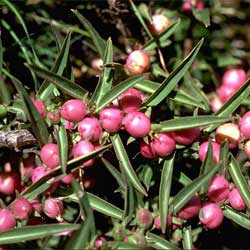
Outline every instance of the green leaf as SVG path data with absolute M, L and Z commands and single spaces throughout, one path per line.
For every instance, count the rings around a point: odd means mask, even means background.
M 154 248 L 158 250 L 180 250 L 180 248 L 172 243 L 155 234 L 149 232 L 146 237 L 147 243 Z
M 141 3 L 138 7 L 138 11 L 140 12 L 141 16 L 145 18 L 147 21 L 151 22 L 152 20 L 149 8 L 145 3 Z
M 110 90 L 106 95 L 102 97 L 102 98 L 99 102 L 99 104 L 96 108 L 95 112 L 99 112 L 100 110 L 110 103 L 117 97 L 125 91 L 130 88 L 143 79 L 143 76 L 139 75 L 141 76 L 134 76 L 127 79 L 121 82 Z
M 35 65 L 26 65 L 31 69 L 40 77 L 54 83 L 57 87 L 70 96 L 75 98 L 83 100 L 88 93 L 88 91 L 83 88 L 79 85 L 69 80 L 64 77 L 58 75 L 50 71 L 45 70 Z
M 115 153 L 119 162 L 120 166 L 135 189 L 145 196 L 147 196 L 147 194 L 144 188 L 140 182 L 131 164 L 125 149 L 120 137 L 119 134 L 114 134 L 116 135 L 111 136 L 111 139 Z
M 101 37 L 98 33 L 93 27 L 89 21 L 84 17 L 76 10 L 71 10 L 77 17 L 81 23 L 89 33 L 92 40 L 99 54 L 103 59 L 104 57 L 106 45 L 106 41 L 103 39 Z
M 126 191 L 124 195 L 124 211 L 123 216 L 124 220 L 123 221 L 123 225 L 126 226 L 132 219 L 135 213 L 136 201 L 135 192 L 130 182 L 128 182 L 126 187 Z
M 133 250 L 131 249 L 136 250 L 152 250 L 152 248 L 147 247 L 133 244 L 125 242 L 116 241 L 112 241 L 114 242 L 111 242 L 111 250 Z
M 161 176 L 161 179 L 159 193 L 159 208 L 161 225 L 162 233 L 165 233 L 167 224 L 168 210 L 169 199 L 170 195 L 172 180 L 173 171 L 174 161 L 175 154 L 172 155 L 167 157 L 165 161 L 164 159 L 164 164 Z
M 10 230 L 5 232 L 1 232 L 0 237 L 0 244 L 3 245 L 18 243 L 20 242 L 34 240 L 43 238 L 55 235 L 56 234 L 71 230 L 78 230 L 79 228 L 79 224 L 45 224 L 47 225 L 28 226 L 24 226 Z
M 201 9 L 192 8 L 192 12 L 194 16 L 196 19 L 204 24 L 206 28 L 209 26 L 210 26 L 210 20 L 209 13 L 209 9 L 207 8 L 200 10 Z
M 62 75 L 65 68 L 66 67 L 69 56 L 70 43 L 71 39 L 71 32 L 72 31 L 68 32 L 60 49 L 60 51 L 53 66 L 51 70 L 51 72 L 56 73 L 61 76 Z M 46 80 L 44 80 L 38 92 L 39 96 L 40 96 L 41 100 L 46 100 L 54 90 L 56 88 L 52 85 L 53 87 L 48 88 L 49 84 L 50 86 L 50 81 Z
M 183 244 L 183 249 L 193 249 L 193 245 L 192 234 L 191 226 L 185 226 L 182 231 L 183 241 L 182 240 Z
M 102 98 L 109 92 L 112 87 L 113 75 L 113 71 L 111 68 L 105 67 L 105 64 L 112 63 L 113 61 L 113 54 L 112 41 L 110 37 L 107 41 L 107 45 L 104 56 L 103 62 L 104 68 L 102 73 L 99 79 L 98 83 L 92 96 L 89 104 L 91 107 L 94 103 L 97 107 L 98 106 Z
M 223 209 L 224 216 L 230 220 L 233 221 L 238 224 L 238 225 L 247 229 L 250 230 L 250 217 L 247 215 L 238 211 L 233 210 L 231 207 L 227 206 Z
M 5 70 L 4 71 L 5 75 L 7 75 L 12 81 L 22 100 L 25 113 L 29 120 L 31 124 L 31 127 L 40 145 L 41 146 L 47 143 L 48 141 L 49 134 L 44 119 L 41 117 L 36 108 L 31 100 L 27 91 L 23 86 L 23 85 L 20 81 Z
M 203 42 L 203 39 L 201 39 L 191 52 L 169 75 L 161 84 L 151 96 L 146 100 L 145 105 L 153 106 L 157 106 L 163 99 L 167 97 L 169 93 L 173 90 L 189 68 L 195 59 L 200 49 Z
M 223 143 L 220 144 L 220 160 L 222 164 L 221 166 L 221 170 L 219 171 L 221 175 L 226 175 L 227 177 L 228 173 L 228 157 L 229 153 L 228 142 L 227 140 L 224 140 Z
M 250 82 L 250 79 L 248 79 L 244 84 L 220 109 L 220 110 L 215 113 L 215 116 L 219 117 L 228 116 L 232 114 L 241 104 L 248 96 L 250 94 L 250 90 L 249 86 Z M 208 128 L 205 131 L 209 133 L 216 129 L 218 125 L 213 125 Z
M 230 159 L 229 168 L 229 172 L 234 182 L 242 197 L 247 207 L 250 209 L 250 190 L 246 180 L 243 175 L 241 171 L 240 167 L 234 156 L 230 153 Z
M 218 170 L 220 166 L 220 164 L 218 164 L 207 173 L 206 173 L 203 175 L 198 177 L 192 181 L 192 183 L 180 190 L 170 203 L 170 205 L 169 209 L 171 213 L 177 214 L 183 207 L 191 198 L 194 194 L 200 190 L 204 185 L 206 185 L 215 174 Z
M 145 186 L 147 191 L 149 190 L 152 182 L 153 172 L 152 168 L 148 165 L 144 165 L 142 170 L 139 175 L 140 180 L 142 181 Z
M 219 56 L 217 59 L 218 68 L 219 67 L 223 67 L 235 65 L 239 65 L 243 62 L 241 60 L 232 56 Z
M 68 157 L 68 139 L 66 130 L 64 126 L 65 125 L 60 125 L 57 131 L 57 140 L 59 147 L 60 164 L 62 168 L 63 173 L 66 173 Z
M 167 40 L 176 30 L 181 21 L 179 18 L 178 20 L 174 22 L 163 32 L 156 37 L 151 38 L 142 48 L 143 50 L 148 51 L 152 50 L 158 47 L 159 45 L 157 44 L 160 44 Z
M 3 47 L 2 43 L 1 34 L 0 35 L 0 78 L 2 81 L 2 75 L 3 61 Z
M 179 130 L 201 127 L 207 126 L 213 124 L 219 124 L 224 123 L 230 120 L 232 120 L 232 118 L 228 117 L 218 117 L 211 115 L 200 115 L 202 116 L 198 116 L 182 117 L 178 118 L 160 122 L 159 127 L 161 132 L 167 132 Z

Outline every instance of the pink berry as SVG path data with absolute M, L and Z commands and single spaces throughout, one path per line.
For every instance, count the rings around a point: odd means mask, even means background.
M 107 244 L 107 241 L 105 237 L 100 236 L 100 237 L 97 238 L 94 243 L 94 250 L 100 250 L 104 249 Z
M 182 2 L 182 7 L 181 8 L 183 12 L 189 12 L 192 8 L 192 4 L 190 0 L 184 0 L 183 4 Z
M 202 162 L 205 160 L 207 154 L 209 143 L 207 140 L 206 142 L 204 142 L 200 145 L 199 150 L 199 157 Z M 211 143 L 212 143 L 213 158 L 213 162 L 216 163 L 220 162 L 219 161 L 220 153 L 220 145 L 217 143 L 212 141 Z
M 103 60 L 100 58 L 96 58 L 91 61 L 91 66 L 94 70 L 98 71 L 102 71 L 103 64 Z
M 144 208 L 141 208 L 137 211 L 136 215 L 136 219 L 139 226 L 145 229 L 147 229 L 151 226 L 153 222 L 153 218 L 152 215 L 148 209 Z
M 237 188 L 233 188 L 230 193 L 229 196 L 229 202 L 231 206 L 235 209 L 239 211 L 245 210 L 246 209 L 246 205 L 242 197 Z
M 228 140 L 230 150 L 232 148 L 233 148 L 237 147 L 240 141 L 240 130 L 238 125 L 233 123 L 226 123 L 221 125 L 217 128 L 215 136 L 216 140 L 218 143 L 222 143 L 226 138 Z
M 10 210 L 8 209 L 0 209 L 0 232 L 4 232 L 9 230 L 15 227 L 16 225 L 16 221 L 14 216 Z
M 147 71 L 150 67 L 150 58 L 148 53 L 142 50 L 135 50 L 128 55 L 125 66 L 128 70 L 131 75 L 135 75 L 143 73 Z
M 104 108 L 100 113 L 99 119 L 104 130 L 105 130 L 108 132 L 117 132 L 121 129 L 122 125 L 122 122 L 124 117 L 123 113 L 120 108 L 114 107 L 106 107 L 108 108 Z
M 199 216 L 201 223 L 205 225 L 208 229 L 214 229 L 220 226 L 223 220 L 223 214 L 222 209 L 215 203 L 209 202 L 205 204 L 201 208 Z
M 141 92 L 134 88 L 130 88 L 118 97 L 120 107 L 123 108 L 121 109 L 127 113 L 131 112 L 136 111 L 138 110 L 142 103 L 143 98 L 143 94 Z
M 240 125 L 240 131 L 242 134 L 246 139 L 250 139 L 250 111 L 249 111 L 245 113 L 242 117 L 240 121 L 239 127 Z
M 49 168 L 54 168 L 60 164 L 60 160 L 59 153 L 58 145 L 57 144 L 49 143 L 47 144 L 45 144 L 42 148 L 40 154 L 41 159 L 45 165 L 46 164 Z
M 32 205 L 27 199 L 23 198 L 19 198 L 14 201 L 12 208 L 12 210 L 16 218 L 19 219 L 23 220 L 28 219 L 31 214 L 32 210 Z
M 189 219 L 193 218 L 198 215 L 199 212 L 201 207 L 201 201 L 199 196 L 198 195 L 194 195 L 188 202 L 181 210 L 178 214 L 178 218 L 179 217 L 183 219 Z
M 87 108 L 86 104 L 82 101 L 77 99 L 72 99 L 67 101 L 62 105 L 60 113 L 62 118 L 72 122 L 78 122 L 82 120 L 85 116 Z
M 98 119 L 94 117 L 86 117 L 88 118 L 84 118 L 78 125 L 78 130 L 83 140 L 98 141 L 101 135 L 102 131 L 102 129 L 100 123 Z
M 225 86 L 231 87 L 236 90 L 240 88 L 244 83 L 246 80 L 246 72 L 242 69 L 228 69 L 224 74 L 222 80 L 222 84 Z
M 47 174 L 47 170 L 42 166 L 37 166 L 33 171 L 33 172 L 31 177 L 32 183 L 38 182 L 37 181 Z
M 224 201 L 224 200 L 228 198 L 230 192 L 230 188 L 229 183 L 225 178 L 224 176 L 214 176 L 211 181 L 209 186 L 207 194 L 211 201 L 216 202 Z
M 76 158 L 82 156 L 91 152 L 95 150 L 95 149 L 94 145 L 90 142 L 85 140 L 83 140 L 74 145 L 73 150 L 72 150 L 74 158 Z M 83 166 L 86 167 L 90 166 L 94 163 L 94 159 L 91 159 L 83 163 Z
M 224 103 L 230 99 L 235 93 L 236 91 L 233 87 L 224 85 L 222 85 L 217 89 L 217 93 L 220 100 Z
M 250 159 L 250 140 L 246 141 L 248 142 L 245 142 L 244 146 L 244 150 L 248 159 Z
M 63 216 L 64 212 L 64 208 L 63 203 L 62 201 L 56 198 L 48 198 L 47 200 L 46 198 L 43 208 L 44 213 L 50 218 L 53 219 L 55 219 Z
M 204 7 L 204 3 L 203 0 L 197 0 L 196 5 L 195 6 L 197 10 L 200 10 L 204 9 L 205 5 Z
M 126 131 L 132 136 L 136 138 L 140 137 L 144 137 L 148 135 L 151 129 L 151 122 L 148 116 L 141 112 L 135 111 L 134 112 L 128 113 L 124 118 L 124 120 L 123 120 Z
M 21 182 L 20 177 L 16 172 L 9 172 L 7 173 L 0 173 L 0 193 L 4 194 L 5 195 L 11 195 L 15 194 L 16 190 L 20 191 L 21 186 Z
M 150 24 L 150 28 L 153 34 L 156 35 L 160 34 L 161 33 L 167 29 L 169 27 L 170 23 L 170 22 L 169 18 L 164 15 L 160 14 L 156 14 L 152 16 L 152 22 Z
M 143 157 L 151 159 L 157 157 L 157 155 L 152 146 L 152 142 L 151 142 L 148 144 L 142 140 L 141 139 L 140 146 L 140 152 Z
M 48 112 L 47 115 L 47 119 L 54 124 L 58 124 L 60 122 L 60 118 L 61 118 L 59 113 L 54 111 L 50 111 L 52 112 Z
M 43 118 L 47 117 L 46 116 L 46 109 L 45 105 L 42 101 L 35 99 L 32 98 L 32 101 L 38 112 L 41 116 Z
M 223 105 L 223 103 L 218 96 L 215 96 L 210 102 L 211 107 L 213 112 L 217 112 Z
M 74 129 L 74 123 L 66 120 L 64 120 L 64 126 L 66 130 L 70 130 L 70 131 Z
M 156 154 L 160 156 L 160 157 L 164 157 L 170 154 L 175 150 L 176 144 L 175 140 L 169 135 L 166 133 L 159 133 L 152 141 L 152 147 Z
M 41 202 L 37 199 L 33 200 L 31 202 L 32 207 L 36 212 L 41 213 L 42 211 L 42 206 Z
M 171 135 L 176 142 L 183 145 L 189 145 L 193 143 L 195 141 L 197 141 L 200 136 L 200 128 L 192 128 L 190 129 L 180 130 L 172 132 Z
M 160 216 L 158 216 L 154 218 L 154 227 L 159 230 L 161 229 L 161 225 Z M 172 222 L 172 218 L 169 214 L 166 220 L 167 224 L 167 226 L 171 226 Z

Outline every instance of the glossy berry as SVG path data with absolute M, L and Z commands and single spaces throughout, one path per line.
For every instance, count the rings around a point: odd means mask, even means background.
M 180 130 L 172 132 L 171 135 L 176 142 L 176 143 L 184 145 L 189 145 L 193 143 L 193 142 L 198 140 L 200 136 L 200 128 L 192 128 L 190 129 Z
M 64 212 L 64 208 L 63 203 L 62 201 L 56 198 L 49 198 L 45 200 L 43 208 L 44 213 L 50 218 L 53 219 L 55 219 L 63 216 Z
M 98 119 L 94 117 L 88 117 L 79 122 L 78 126 L 78 130 L 83 140 L 96 141 L 98 141 L 101 135 L 102 131 L 102 129 L 100 123 Z
M 60 159 L 58 146 L 57 144 L 49 143 L 47 144 L 45 144 L 42 148 L 40 154 L 41 159 L 45 165 L 46 164 L 49 168 L 54 168 L 60 164 Z
M 230 193 L 229 196 L 229 202 L 231 206 L 235 209 L 239 211 L 245 210 L 246 209 L 246 205 L 242 197 L 237 188 L 233 188 Z
M 19 219 L 23 220 L 28 219 L 31 214 L 32 210 L 33 210 L 32 205 L 27 199 L 23 198 L 19 198 L 14 201 L 12 208 L 13 213 L 17 219 Z
M 199 212 L 201 207 L 201 201 L 199 196 L 198 195 L 194 195 L 188 202 L 181 210 L 178 214 L 178 218 L 179 217 L 183 219 L 189 219 L 193 218 L 198 215 Z
M 33 170 L 31 178 L 33 184 L 34 183 L 36 182 L 48 173 L 48 171 L 42 166 L 38 166 Z
M 142 137 L 144 137 L 148 135 L 151 129 L 151 122 L 148 116 L 141 112 L 135 111 L 130 113 L 129 113 L 125 116 L 123 120 L 126 131 L 133 137 L 137 138 Z
M 103 60 L 100 58 L 96 58 L 91 61 L 91 66 L 94 70 L 98 71 L 102 71 L 103 64 Z
M 47 117 L 46 116 L 46 107 L 45 105 L 42 101 L 35 99 L 32 98 L 32 101 L 38 112 L 41 116 L 43 118 Z
M 99 118 L 102 128 L 108 132 L 117 132 L 121 129 L 124 116 L 122 110 L 117 107 L 106 107 L 108 108 L 104 108 L 100 113 L 100 114 Z
M 129 74 L 134 75 L 140 74 L 146 72 L 150 67 L 150 58 L 148 53 L 142 50 L 135 50 L 128 55 L 125 66 L 127 69 L 129 73 Z
M 43 209 L 42 207 L 42 203 L 37 199 L 33 200 L 31 202 L 32 207 L 36 212 L 41 213 Z
M 249 111 L 245 113 L 242 117 L 240 121 L 239 128 L 240 128 L 240 132 L 241 132 L 245 139 L 250 139 L 250 111 Z
M 152 146 L 152 142 L 148 142 L 150 143 L 148 144 L 143 140 L 141 140 L 140 143 L 140 152 L 143 157 L 150 159 L 157 157 L 157 155 Z
M 136 216 L 137 224 L 141 227 L 145 229 L 147 229 L 151 226 L 153 222 L 153 218 L 151 213 L 148 209 L 144 208 L 141 208 L 137 211 Z
M 72 150 L 74 158 L 76 158 L 87 154 L 95 150 L 95 149 L 94 145 L 90 142 L 85 140 L 83 140 L 74 145 L 73 150 Z M 83 163 L 83 166 L 86 167 L 90 166 L 94 163 L 94 159 L 91 159 Z
M 216 163 L 220 162 L 219 161 L 220 153 L 220 146 L 217 142 L 213 142 L 212 140 L 211 144 L 212 143 L 213 158 L 213 162 Z M 199 157 L 202 162 L 205 160 L 207 153 L 209 145 L 209 142 L 207 141 L 205 142 L 204 142 L 200 145 L 199 150 Z
M 228 101 L 235 93 L 236 91 L 233 87 L 229 86 L 222 85 L 217 89 L 217 93 L 220 100 L 224 103 Z
M 215 203 L 209 202 L 205 204 L 204 204 L 201 209 L 199 215 L 200 220 L 202 224 L 203 224 L 209 229 L 214 229 L 220 226 L 223 220 L 223 214 L 222 209 Z
M 86 104 L 82 101 L 77 99 L 72 99 L 67 101 L 62 105 L 60 113 L 61 117 L 71 122 L 78 122 L 82 120 L 85 116 L 87 108 Z
M 225 178 L 224 176 L 219 176 L 219 175 L 213 177 L 210 183 L 207 194 L 211 201 L 215 202 L 219 202 L 224 200 L 228 198 L 230 191 L 230 187 L 229 183 Z
M 217 96 L 216 96 L 210 101 L 210 105 L 213 112 L 217 112 L 223 105 L 223 103 L 219 97 Z
M 14 216 L 12 212 L 8 209 L 0 209 L 0 232 L 4 232 L 9 230 L 15 227 L 16 225 L 16 221 Z
M 221 125 L 216 129 L 215 137 L 216 141 L 216 142 L 221 143 L 226 139 L 227 139 L 229 148 L 233 148 L 237 147 L 240 141 L 240 130 L 238 125 L 233 123 L 226 123 Z
M 150 24 L 150 28 L 153 34 L 156 35 L 160 34 L 161 33 L 167 29 L 169 27 L 170 23 L 170 22 L 169 18 L 164 15 L 160 14 L 156 14 L 152 16 L 152 22 Z
M 175 150 L 176 144 L 175 140 L 168 134 L 166 133 L 159 133 L 152 141 L 152 147 L 156 154 L 161 157 L 164 157 L 170 154 Z
M 246 80 L 246 72 L 242 69 L 228 69 L 224 74 L 222 79 L 222 83 L 224 86 L 228 86 L 231 87 L 236 90 L 238 89 L 243 85 Z
M 7 173 L 0 173 L 0 193 L 4 194 L 5 195 L 11 195 L 15 194 L 16 190 L 20 191 L 21 184 L 21 180 L 19 175 L 15 172 L 9 172 Z

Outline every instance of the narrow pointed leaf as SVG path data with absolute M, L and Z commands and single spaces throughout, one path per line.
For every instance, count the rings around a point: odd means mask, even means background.
M 220 164 L 219 164 L 213 168 L 207 173 L 194 179 L 192 183 L 189 185 L 180 190 L 174 198 L 170 203 L 170 207 L 169 209 L 171 213 L 177 214 L 183 207 L 191 198 L 195 193 L 199 191 L 202 187 L 208 183 L 218 170 L 220 166 Z
M 50 71 L 45 70 L 35 65 L 28 65 L 28 67 L 32 69 L 38 76 L 51 82 L 58 88 L 70 96 L 82 100 L 88 93 L 88 91 L 83 88 L 79 85 L 71 81 L 64 77 L 58 75 Z
M 68 142 L 67 133 L 65 128 L 63 124 L 61 127 L 60 125 L 57 131 L 57 139 L 59 148 L 60 164 L 62 168 L 63 173 L 67 173 L 66 172 L 68 157 Z
M 250 189 L 245 178 L 244 177 L 241 171 L 240 167 L 238 163 L 232 154 L 230 152 L 230 160 L 231 160 L 229 164 L 229 172 L 234 182 L 234 183 L 239 191 L 247 207 L 250 209 Z
M 48 225 L 27 226 L 25 226 L 13 229 L 5 232 L 1 232 L 0 237 L 0 244 L 3 245 L 12 244 L 21 242 L 34 240 L 52 236 L 56 234 L 71 230 L 78 230 L 79 228 L 79 224 L 46 224 Z
M 193 249 L 192 233 L 191 226 L 185 226 L 182 231 L 183 241 L 182 240 L 183 245 L 183 249 Z
M 123 216 L 124 220 L 123 221 L 123 225 L 126 225 L 132 220 L 133 216 L 135 213 L 136 201 L 135 203 L 136 198 L 135 197 L 135 193 L 133 188 L 131 184 L 131 183 L 128 182 L 125 194 L 124 203 L 124 212 Z
M 210 24 L 209 9 L 207 8 L 205 8 L 201 10 L 196 8 L 192 8 L 192 12 L 194 16 L 198 21 L 202 22 L 205 26 L 207 28 Z
M 159 124 L 161 132 L 168 132 L 178 130 L 188 129 L 197 127 L 201 127 L 208 126 L 212 124 L 220 124 L 232 120 L 232 118 L 228 117 L 218 117 L 211 115 L 202 115 L 200 116 L 181 117 L 165 121 L 160 122 L 160 124 Z
M 81 23 L 89 33 L 92 40 L 100 56 L 103 58 L 104 56 L 106 45 L 106 41 L 103 39 L 101 37 L 88 20 L 83 16 L 76 10 L 71 10 L 77 17 Z
M 121 82 L 110 90 L 106 95 L 102 97 L 103 98 L 99 101 L 99 105 L 97 106 L 95 111 L 98 112 L 103 108 L 110 103 L 117 97 L 121 94 L 128 89 L 132 87 L 143 79 L 143 76 L 133 76 Z
M 238 211 L 233 210 L 231 207 L 227 206 L 226 206 L 223 211 L 224 216 L 228 219 L 235 222 L 236 223 L 240 226 L 245 228 L 249 230 L 250 230 L 250 219 L 249 215 L 247 215 Z
M 164 99 L 168 96 L 171 91 L 175 88 L 177 84 L 181 79 L 194 61 L 203 42 L 203 39 L 201 39 L 191 52 L 169 75 L 161 84 L 151 96 L 146 100 L 145 105 L 152 106 L 156 106 Z
M 133 250 L 131 249 L 136 250 L 151 250 L 153 249 L 145 246 L 136 245 L 131 243 L 130 243 L 118 241 L 113 241 L 111 244 L 111 250 Z
M 130 162 L 127 154 L 123 144 L 119 135 L 117 134 L 112 136 L 111 135 L 111 140 L 118 160 L 119 160 L 120 167 L 122 168 L 128 179 L 136 190 L 137 190 L 142 194 L 146 196 L 147 196 L 147 194 L 144 188 L 140 182 Z
M 106 95 L 106 93 L 108 93 L 112 87 L 113 75 L 113 71 L 111 68 L 105 67 L 105 64 L 112 63 L 113 61 L 113 55 L 112 40 L 109 38 L 107 42 L 107 45 L 104 56 L 103 61 L 104 68 L 100 77 L 98 83 L 94 92 L 92 96 L 89 104 L 90 106 L 94 104 L 98 106 L 102 97 Z
M 220 160 L 222 164 L 221 165 L 221 170 L 219 171 L 221 175 L 223 175 L 227 176 L 228 174 L 228 157 L 229 153 L 228 142 L 227 140 L 224 140 L 223 143 L 220 144 Z
M 162 233 L 165 233 L 166 231 L 167 222 L 168 210 L 169 199 L 170 195 L 172 180 L 173 168 L 174 164 L 174 160 L 175 154 L 172 155 L 166 158 L 166 160 L 164 162 L 161 178 L 159 193 L 159 209 L 160 215 L 161 227 Z

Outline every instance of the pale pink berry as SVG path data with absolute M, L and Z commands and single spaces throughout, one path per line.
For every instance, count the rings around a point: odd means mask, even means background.
M 193 218 L 198 215 L 199 212 L 201 207 L 201 201 L 199 196 L 198 195 L 194 195 L 181 210 L 178 214 L 178 218 L 179 217 L 183 219 L 189 219 Z
M 246 141 L 248 142 L 245 142 L 244 146 L 244 150 L 246 154 L 248 159 L 250 159 L 250 140 Z
M 193 143 L 193 142 L 198 140 L 200 136 L 201 130 L 200 132 L 200 128 L 192 128 L 190 129 L 180 130 L 172 132 L 171 135 L 175 141 L 179 144 L 185 145 L 189 145 Z
M 136 216 L 137 224 L 141 227 L 145 229 L 147 229 L 152 225 L 153 221 L 153 217 L 150 211 L 146 208 L 141 208 L 137 211 Z
M 100 58 L 96 58 L 91 61 L 91 66 L 94 70 L 98 71 L 102 71 L 103 64 L 103 60 Z
M 135 111 L 130 113 L 129 113 L 125 116 L 123 120 L 126 131 L 133 137 L 137 138 L 142 137 L 144 137 L 148 135 L 151 129 L 151 122 L 148 116 L 141 112 Z
M 230 149 L 233 148 L 237 147 L 240 141 L 240 130 L 238 125 L 233 123 L 227 123 L 220 125 L 216 130 L 215 136 L 216 142 L 221 143 L 222 143 L 226 138 L 229 144 L 228 145 Z
M 224 85 L 222 85 L 217 89 L 217 93 L 220 100 L 224 103 L 230 99 L 235 93 L 236 91 L 233 87 Z
M 154 227 L 159 230 L 161 229 L 161 223 L 160 216 L 158 216 L 154 218 Z M 168 215 L 166 220 L 166 224 L 167 226 L 171 226 L 172 222 L 172 218 L 171 215 Z
M 16 225 L 16 221 L 14 216 L 12 212 L 8 209 L 0 209 L 0 232 L 4 232 L 9 230 L 15 227 Z
M 47 144 L 45 144 L 42 148 L 40 154 L 41 159 L 45 165 L 46 164 L 49 168 L 54 168 L 60 164 L 60 159 L 58 146 L 57 144 L 49 143 Z
M 217 143 L 212 141 L 211 143 L 212 143 L 213 160 L 214 163 L 218 163 L 219 162 L 220 152 L 220 145 Z M 199 157 L 202 162 L 205 160 L 207 154 L 209 143 L 207 140 L 206 142 L 204 142 L 200 145 L 199 150 Z
M 245 113 L 242 117 L 240 121 L 239 127 L 240 125 L 240 131 L 242 134 L 246 139 L 250 139 L 250 111 L 249 111 Z
M 143 140 L 141 140 L 140 145 L 140 152 L 143 157 L 151 159 L 157 157 L 157 155 L 152 146 L 152 142 L 148 142 L 150 143 L 148 144 Z
M 50 218 L 53 219 L 55 219 L 63 216 L 64 212 L 64 206 L 62 201 L 57 198 L 49 198 L 45 200 L 43 208 L 44 213 Z
M 137 111 L 141 105 L 143 100 L 143 95 L 141 92 L 134 88 L 130 88 L 118 97 L 120 108 L 127 113 L 135 111 Z
M 239 211 L 245 210 L 246 209 L 246 205 L 242 197 L 237 188 L 233 188 L 230 193 L 229 196 L 229 202 L 231 206 L 235 209 Z
M 94 243 L 94 250 L 100 250 L 104 249 L 107 244 L 107 241 L 105 237 L 101 236 L 97 238 Z
M 74 123 L 66 120 L 64 120 L 64 126 L 66 130 L 70 130 L 70 131 L 74 129 Z
M 120 108 L 114 107 L 106 107 L 108 108 L 104 108 L 100 113 L 100 114 L 99 118 L 102 128 L 108 132 L 117 132 L 121 129 L 122 125 L 122 122 L 124 117 L 123 113 Z
M 35 99 L 32 98 L 32 101 L 38 112 L 42 118 L 45 118 L 46 116 L 46 107 L 44 103 L 42 101 Z
M 169 134 L 165 133 L 159 133 L 152 141 L 152 147 L 156 154 L 160 156 L 160 157 L 164 157 L 170 154 L 174 151 L 176 147 L 176 143 L 175 141 Z
M 230 191 L 230 187 L 229 183 L 225 178 L 224 176 L 221 176 L 217 175 L 219 176 L 214 176 L 211 181 L 208 189 L 207 194 L 211 201 L 216 202 L 224 201 L 224 200 L 228 198 Z
M 88 117 L 79 122 L 78 126 L 78 130 L 83 140 L 98 141 L 100 137 L 102 132 L 102 128 L 98 119 L 94 117 Z
M 244 83 L 246 80 L 246 72 L 242 69 L 228 69 L 224 74 L 222 80 L 222 84 L 225 86 L 231 87 L 236 90 L 240 88 Z
M 169 18 L 164 15 L 160 14 L 156 14 L 152 16 L 152 21 L 149 26 L 151 30 L 154 35 L 157 35 L 161 33 L 166 30 L 169 26 L 170 25 L 170 21 Z
M 20 191 L 21 185 L 21 180 L 19 174 L 15 172 L 10 172 L 6 173 L 0 173 L 0 193 L 1 193 L 5 195 L 11 195 L 15 194 L 16 190 L 19 191 Z
M 32 212 L 32 209 L 33 211 L 32 205 L 27 199 L 23 198 L 19 198 L 14 201 L 12 208 L 13 213 L 17 219 L 19 219 L 23 220 L 28 219 Z
M 223 105 L 223 103 L 219 97 L 217 96 L 215 96 L 210 102 L 211 107 L 213 112 L 218 112 L 216 111 L 220 110 Z
M 95 150 L 95 149 L 94 145 L 90 142 L 85 140 L 83 140 L 74 145 L 73 150 L 72 150 L 74 158 L 75 158 L 86 155 L 87 154 Z M 83 163 L 83 166 L 86 167 L 90 166 L 94 163 L 94 159 L 91 159 Z
M 33 200 L 31 202 L 32 207 L 36 212 L 41 213 L 43 208 L 42 207 L 42 203 L 37 199 Z
M 47 170 L 42 166 L 37 166 L 33 171 L 33 172 L 31 177 L 32 183 L 38 182 L 37 181 L 47 174 Z
M 150 57 L 148 53 L 142 50 L 135 50 L 128 55 L 125 66 L 128 70 L 129 74 L 134 75 L 140 74 L 146 72 L 150 67 Z
M 209 202 L 205 204 L 204 204 L 201 209 L 199 215 L 200 220 L 202 224 L 203 224 L 209 229 L 214 229 L 220 226 L 223 220 L 223 214 L 222 209 L 215 203 Z
M 85 116 L 87 108 L 86 104 L 82 101 L 77 99 L 72 99 L 67 101 L 62 105 L 60 113 L 62 118 L 72 122 L 78 122 L 82 120 Z

